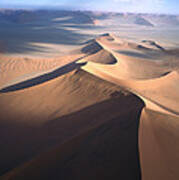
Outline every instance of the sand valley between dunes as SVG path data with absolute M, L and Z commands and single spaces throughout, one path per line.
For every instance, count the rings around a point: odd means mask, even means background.
M 0 157 L 0 179 L 5 180 L 59 179 L 91 179 L 116 179 L 131 180 L 135 179 L 150 180 L 179 180 L 179 162 L 179 49 L 163 47 L 159 42 L 148 40 L 137 42 L 122 39 L 111 33 L 107 33 L 99 36 L 89 41 L 78 48 L 63 56 L 50 58 L 14 57 L 1 54 L 1 68 L 0 91 L 0 140 L 1 144 Z

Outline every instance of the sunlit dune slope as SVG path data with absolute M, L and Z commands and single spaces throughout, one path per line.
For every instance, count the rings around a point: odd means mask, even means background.
M 179 66 L 179 57 L 177 49 L 167 49 L 161 46 L 157 43 L 153 41 L 144 41 L 140 44 L 124 42 L 119 39 L 116 39 L 113 35 L 112 39 L 110 35 L 98 37 L 97 41 L 102 47 L 113 55 L 117 61 L 117 63 L 111 66 L 99 64 L 93 62 L 89 62 L 81 68 L 101 78 L 119 85 L 120 86 L 125 88 L 139 96 L 144 102 L 146 106 L 143 110 L 140 118 L 139 141 L 140 160 L 143 180 L 149 180 L 167 179 L 177 180 L 179 177 L 178 168 L 178 157 L 177 153 L 179 148 L 178 141 L 179 135 L 178 130 L 179 110 L 178 111 L 179 103 L 179 94 L 178 96 L 179 88 L 179 76 L 178 72 Z
M 37 77 L 38 76 L 49 72 L 66 65 L 73 62 L 74 61 L 79 59 L 85 55 L 82 53 L 74 53 L 76 54 L 72 54 L 64 56 L 53 58 L 36 58 L 16 57 L 10 57 L 2 55 L 0 55 L 0 69 L 1 67 L 0 89 L 11 84 L 15 84 L 22 81 L 30 79 L 33 77 Z
M 178 142 L 179 92 L 179 52 L 177 48 L 169 49 L 152 40 L 144 40 L 138 43 L 121 39 L 111 34 L 106 33 L 87 43 L 79 50 L 73 52 L 74 54 L 56 59 L 42 61 L 22 59 L 21 61 L 11 60 L 2 63 L 4 69 L 1 81 L 3 85 L 0 90 L 0 140 L 3 144 L 0 156 L 1 179 L 32 179 L 36 178 L 43 179 L 85 179 L 140 179 L 140 168 L 142 172 L 142 180 L 149 180 L 168 179 L 177 180 L 179 176 L 178 171 Z M 125 88 L 132 93 L 124 91 Z
M 114 36 L 106 35 L 107 36 L 100 36 L 97 40 L 102 47 L 113 55 L 118 62 L 113 65 L 106 65 L 98 64 L 93 62 L 89 62 L 81 68 L 101 78 L 109 81 L 124 87 L 142 97 L 149 105 L 148 100 L 153 103 L 158 105 L 171 113 L 178 114 L 179 98 L 178 93 L 179 89 L 178 85 L 179 79 L 178 71 L 179 65 L 179 56 L 175 55 L 165 52 L 161 52 L 160 48 L 156 53 L 156 50 L 151 49 L 150 55 L 148 59 L 141 57 L 133 57 L 135 56 L 130 54 L 122 55 L 120 49 L 124 49 L 124 52 L 129 52 L 127 51 L 135 52 L 137 45 L 129 43 L 118 43 Z M 157 59 L 155 59 L 156 54 L 157 53 Z M 154 55 L 153 56 L 152 51 L 154 51 Z M 108 40 L 112 38 L 114 40 Z M 117 48 L 119 52 L 116 51 Z M 141 51 L 137 53 L 141 53 L 142 49 Z
M 85 58 L 83 58 L 83 62 L 94 62 L 102 64 L 108 64 L 108 65 L 117 63 L 117 61 L 114 56 L 107 51 L 103 49 L 94 54 L 90 55 Z
M 177 180 L 179 177 L 178 166 L 179 168 L 179 158 L 178 154 L 179 148 L 179 135 L 178 131 L 179 127 L 179 117 L 168 115 L 154 111 L 149 110 L 145 108 L 142 113 L 140 118 L 139 139 L 140 158 L 141 164 L 141 168 L 144 180 L 160 180 L 158 179 L 167 180 L 171 179 L 173 180 Z

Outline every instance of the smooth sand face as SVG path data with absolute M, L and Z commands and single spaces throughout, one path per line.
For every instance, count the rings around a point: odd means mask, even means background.
M 158 179 L 162 179 L 166 180 L 171 179 L 178 179 L 178 172 L 177 168 L 179 165 L 179 161 L 178 153 L 179 147 L 178 140 L 179 136 L 178 132 L 179 122 L 178 124 L 179 117 L 173 116 L 169 116 L 165 114 L 154 111 L 151 111 L 147 109 L 143 109 L 140 122 L 141 122 L 140 126 L 139 147 L 140 151 L 141 163 L 143 178 L 147 180 L 152 179 L 156 180 Z
M 141 56 L 137 58 L 131 55 L 131 53 L 127 55 L 128 52 L 136 52 L 136 48 L 139 53 L 143 53 L 144 45 L 141 50 L 138 49 L 139 45 L 124 43 L 122 45 L 120 41 L 119 45 L 115 40 L 110 41 L 111 37 L 99 37 L 97 40 L 104 49 L 108 50 L 118 61 L 117 63 L 111 66 L 101 65 L 90 62 L 82 68 L 87 71 L 99 77 L 112 82 L 128 89 L 138 95 L 144 101 L 146 106 L 141 115 L 140 122 L 141 122 L 139 132 L 139 147 L 141 164 L 142 174 L 142 179 L 148 180 L 151 179 L 178 179 L 179 175 L 177 167 L 178 157 L 178 151 L 179 145 L 177 144 L 178 140 L 178 127 L 177 123 L 179 114 L 178 107 L 179 98 L 178 94 L 179 88 L 178 84 L 179 80 L 178 69 L 178 54 L 173 55 L 169 51 L 158 48 L 157 52 L 158 54 L 155 61 L 156 53 L 152 57 L 147 60 Z M 121 54 L 120 49 L 124 49 L 125 55 Z M 153 51 L 152 47 L 149 51 Z M 152 56 L 152 53 L 149 54 Z
M 137 143 L 138 139 L 137 134 L 140 111 L 143 106 L 142 101 L 133 95 L 122 93 L 120 88 L 98 79 L 85 72 L 81 72 L 74 75 L 76 76 L 80 75 L 78 82 L 75 78 L 74 82 L 77 86 L 70 90 L 71 95 L 66 96 L 69 100 L 68 104 L 62 104 L 67 107 L 72 103 L 81 110 L 79 110 L 61 117 L 60 107 L 57 118 L 53 119 L 52 114 L 47 122 L 40 126 L 33 125 L 35 128 L 32 127 L 32 131 L 26 129 L 26 133 L 22 132 L 24 140 L 31 139 L 31 145 L 26 144 L 23 148 L 23 140 L 20 133 L 15 132 L 17 138 L 21 139 L 21 151 L 15 152 L 15 159 L 23 156 L 27 157 L 27 152 L 31 152 L 35 150 L 39 151 L 39 158 L 25 165 L 22 165 L 19 170 L 13 169 L 11 173 L 1 179 L 33 179 L 37 177 L 41 179 L 47 179 L 50 177 L 54 179 L 69 179 L 73 176 L 77 179 L 100 179 L 98 178 L 108 179 L 109 177 L 131 179 L 131 178 L 140 179 L 140 172 L 138 154 L 138 148 Z M 56 141 L 56 147 L 51 151 L 43 154 L 41 148 L 38 146 L 48 149 L 52 144 L 54 147 Z M 81 106 L 93 100 L 93 104 L 84 108 Z M 6 148 L 6 150 L 3 157 L 8 153 Z M 5 157 L 6 163 L 9 157 Z M 12 162 L 12 156 L 8 161 Z M 68 83 L 72 85 L 71 79 Z M 89 81 L 85 82 L 87 77 Z M 70 79 L 75 77 L 69 76 Z M 88 91 L 86 91 L 86 87 L 88 87 Z M 128 161 L 132 162 L 128 165 Z M 16 127 L 16 130 L 21 129 Z M 60 94 L 59 97 L 63 98 Z M 30 158 L 35 156 L 31 155 Z M 83 101 L 84 97 L 86 101 Z
M 122 93 L 120 88 L 107 82 L 101 80 L 83 71 L 74 70 L 64 75 L 60 75 L 52 80 L 47 78 L 45 82 L 34 85 L 32 80 L 28 82 L 31 86 L 30 87 L 26 84 L 20 89 L 16 86 L 12 88 L 7 92 L 2 92 L 0 96 L 0 104 L 1 108 L 0 112 L 1 116 L 1 141 L 4 145 L 1 149 L 1 168 L 2 172 L 11 168 L 13 168 L 25 161 L 30 159 L 40 153 L 47 150 L 51 147 L 58 145 L 71 138 L 78 135 L 97 123 L 100 123 L 97 118 L 94 119 L 96 111 L 90 113 L 94 113 L 92 117 L 87 113 L 83 115 L 74 116 L 75 113 L 93 105 L 107 101 L 116 96 L 124 96 L 124 100 L 126 95 Z M 112 118 L 118 112 L 116 108 L 113 114 L 109 112 L 113 109 L 113 105 L 109 106 L 111 109 L 108 113 L 108 109 L 104 104 L 104 108 L 99 111 L 102 113 L 101 121 L 105 120 L 103 111 L 107 111 L 107 120 Z M 68 121 L 68 115 L 72 115 L 72 116 Z M 12 149 L 17 149 L 12 152 Z M 87 116 L 89 116 L 87 121 Z
M 116 31 L 118 24 L 111 26 L 111 22 L 116 22 L 115 17 L 113 21 L 109 19 L 102 19 L 94 23 L 96 25 L 75 25 L 74 19 L 69 17 L 51 17 L 53 27 L 57 28 L 57 22 L 61 25 L 68 22 L 67 30 L 53 31 L 54 38 L 60 31 L 64 39 L 54 48 L 55 41 L 49 42 L 48 47 L 52 47 L 54 51 L 61 46 L 62 53 L 57 53 L 53 58 L 49 52 L 45 52 L 52 58 L 42 58 L 46 55 L 43 51 L 40 57 L 34 57 L 34 49 L 38 55 L 37 48 L 21 52 L 9 52 L 1 55 L 0 103 L 0 140 L 3 144 L 0 156 L 0 174 L 3 179 L 33 179 L 37 177 L 41 179 L 60 179 L 68 179 L 72 176 L 77 179 L 107 179 L 111 178 L 120 179 L 139 179 L 142 174 L 142 180 L 179 179 L 178 166 L 179 159 L 178 154 L 179 147 L 178 143 L 179 93 L 179 52 L 175 45 L 178 43 L 167 34 L 166 42 L 154 41 L 146 35 L 148 31 L 155 31 L 153 38 L 160 32 L 157 28 L 165 22 L 161 17 L 157 19 L 151 16 L 147 16 L 140 19 L 136 16 L 122 16 L 121 39 Z M 78 36 L 73 28 L 80 29 L 85 34 L 89 33 L 91 37 L 104 30 L 103 26 L 114 34 L 104 34 L 82 45 L 80 40 L 87 40 L 90 36 L 83 38 L 82 34 Z M 63 56 L 65 45 L 70 51 L 75 42 L 78 48 Z M 130 35 L 136 34 L 133 39 L 124 34 L 130 26 L 134 28 Z M 39 31 L 45 38 L 44 23 Z M 29 46 L 29 40 L 22 39 L 26 48 Z M 15 30 L 27 28 L 23 23 Z M 34 24 L 29 24 L 31 30 L 34 34 Z M 30 43 L 35 48 L 37 42 Z M 16 47 L 19 51 L 23 47 Z M 79 41 L 73 39 L 74 35 Z M 132 93 L 126 92 L 125 88 Z M 97 33 L 95 28 L 99 28 Z M 71 44 L 67 41 L 71 39 Z
M 125 43 L 119 44 L 114 41 L 109 40 L 109 36 L 102 36 L 96 40 L 100 45 L 114 56 L 117 60 L 116 64 L 108 66 L 107 65 L 97 64 L 93 62 L 89 62 L 84 66 L 82 68 L 94 74 L 99 76 L 104 79 L 111 81 L 129 89 L 136 93 L 142 97 L 151 101 L 159 105 L 172 113 L 178 115 L 178 102 L 179 98 L 178 93 L 178 80 L 179 82 L 178 69 L 179 66 L 178 61 L 178 55 L 169 54 L 167 50 L 160 50 L 162 49 L 155 50 L 147 48 L 147 51 L 155 51 L 154 55 L 150 52 L 149 60 L 142 57 L 132 57 L 132 55 L 127 55 L 129 51 L 134 53 L 137 48 L 138 54 L 144 53 L 145 45 L 141 50 L 141 46 L 133 44 Z M 122 54 L 120 49 L 124 49 Z M 126 55 L 122 55 L 125 51 Z M 118 52 L 115 50 L 118 49 Z M 164 60 L 161 59 L 164 57 Z

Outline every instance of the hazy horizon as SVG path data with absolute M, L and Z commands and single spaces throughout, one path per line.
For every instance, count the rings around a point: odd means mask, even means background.
M 2 0 L 0 3 L 0 8 L 15 9 L 39 9 L 70 10 L 88 10 L 92 11 L 113 12 L 121 12 L 126 13 L 124 12 L 133 13 L 142 13 L 163 14 L 179 14 L 178 10 L 179 6 L 177 3 L 177 0 L 125 0 L 111 0 L 113 1 L 107 0 L 93 0 L 89 2 L 87 2 L 84 0 L 63 0 L 59 2 L 60 1 L 54 0 L 43 0 L 36 2 L 38 1 L 32 0 L 27 2 L 24 0 L 14 0 L 13 2 L 9 0 Z

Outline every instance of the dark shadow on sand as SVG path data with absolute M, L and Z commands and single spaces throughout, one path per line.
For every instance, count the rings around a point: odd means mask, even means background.
M 140 167 L 138 147 L 138 131 L 140 115 L 142 109 L 144 105 L 142 101 L 136 96 L 129 97 L 123 96 L 116 96 L 102 102 L 94 104 L 76 112 L 49 121 L 45 124 L 39 127 L 29 127 L 25 124 L 15 123 L 16 116 L 13 122 L 8 123 L 8 119 L 1 119 L 0 124 L 0 142 L 3 143 L 2 149 L 0 166 L 0 175 L 5 173 L 20 165 L 45 151 L 55 146 L 55 151 L 49 152 L 42 155 L 43 167 L 38 167 L 34 172 L 30 171 L 24 174 L 23 178 L 34 179 L 33 176 L 43 171 L 41 179 L 48 179 L 48 177 L 54 177 L 51 179 L 72 179 L 69 177 L 74 177 L 74 179 L 91 179 L 91 175 L 95 180 L 100 179 L 108 179 L 112 178 L 116 179 L 135 180 L 140 180 Z M 58 159 L 58 152 L 66 153 L 65 154 L 62 159 Z M 69 171 L 73 167 L 73 172 Z M 42 168 L 47 168 L 48 166 L 48 170 Z
M 151 57 L 147 55 L 140 53 L 132 51 L 117 51 L 118 53 L 129 56 L 134 57 L 140 58 L 151 59 Z
M 79 63 L 73 62 L 57 69 L 56 70 L 49 73 L 44 74 L 40 76 L 27 80 L 13 85 L 6 87 L 0 90 L 0 93 L 5 93 L 9 92 L 16 91 L 28 88 L 34 86 L 44 83 L 48 81 L 56 78 L 63 75 L 76 69 L 78 69 L 82 66 L 86 64 L 87 63 Z
M 142 40 L 143 43 L 147 43 L 152 46 L 157 48 L 162 51 L 165 51 L 165 48 L 164 48 L 155 42 L 150 40 Z
M 68 45 L 76 46 L 81 45 L 87 40 L 95 37 L 89 33 L 84 33 L 79 30 L 89 30 L 101 28 L 93 25 L 93 20 L 89 16 L 84 13 L 80 12 L 62 11 L 34 11 L 33 13 L 28 15 L 28 17 L 33 16 L 32 20 L 27 23 L 18 23 L 14 18 L 14 16 L 6 18 L 6 22 L 0 19 L 0 37 L 1 41 L 3 41 L 6 48 L 6 52 L 10 54 L 17 53 L 47 52 L 48 53 L 50 49 L 47 47 L 37 45 L 36 43 L 41 44 Z M 63 20 L 64 18 L 68 18 L 69 16 L 72 18 Z M 56 19 L 62 19 L 60 20 L 54 20 Z

